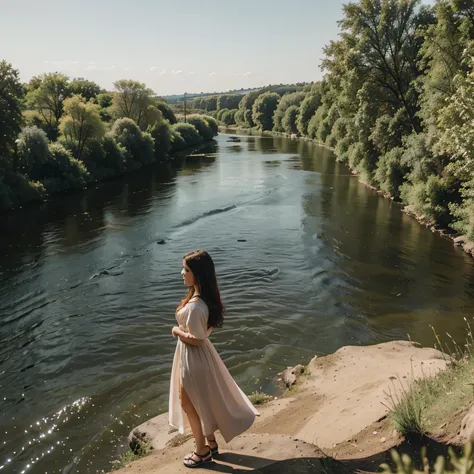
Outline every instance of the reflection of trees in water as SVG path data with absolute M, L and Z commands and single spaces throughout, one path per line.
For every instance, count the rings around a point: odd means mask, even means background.
M 252 152 L 256 152 L 257 150 L 257 141 L 256 137 L 249 136 L 246 140 L 248 144 L 248 151 Z
M 216 163 L 216 156 L 220 151 L 218 143 L 214 141 L 201 147 L 196 151 L 185 156 L 182 156 L 174 162 L 174 167 L 180 176 L 188 176 L 210 167 Z M 197 155 L 195 156 L 189 156 L 191 155 Z
M 307 234 L 318 232 L 325 244 L 337 252 L 333 257 L 338 266 L 334 270 L 348 283 L 342 301 L 356 313 L 366 316 L 372 328 L 389 336 L 406 338 L 407 332 L 429 344 L 429 324 L 448 330 L 446 319 L 450 319 L 451 331 L 457 331 L 457 339 L 462 341 L 464 336 L 462 317 L 467 311 L 465 294 L 474 295 L 474 289 L 469 286 L 474 274 L 474 263 L 461 254 L 454 251 L 451 243 L 443 240 L 403 213 L 397 204 L 382 198 L 366 188 L 341 165 L 310 154 L 302 153 L 303 168 L 321 172 L 320 184 L 315 180 L 318 191 L 306 193 L 302 199 L 302 206 L 307 218 Z M 471 303 L 468 310 L 472 312 Z
M 44 255 L 44 237 L 42 232 L 37 229 L 43 225 L 43 214 L 36 207 L 19 210 L 1 215 L 2 225 L 2 230 L 0 233 L 0 279 L 3 272 L 14 271 L 18 271 L 25 265 L 30 265 L 34 264 L 42 259 Z
M 43 256 L 46 247 L 64 252 L 85 242 L 97 239 L 106 228 L 106 214 L 110 216 L 119 224 L 130 217 L 144 212 L 150 204 L 152 197 L 159 198 L 166 195 L 169 188 L 176 185 L 171 179 L 177 172 L 168 166 L 156 166 L 151 173 L 149 168 L 127 176 L 119 180 L 107 182 L 93 186 L 81 193 L 69 193 L 55 196 L 49 201 L 39 206 L 28 207 L 2 216 L 3 231 L 0 236 L 1 257 L 0 262 L 0 271 L 20 269 L 25 263 L 35 262 Z
M 128 218 L 146 213 L 150 207 L 170 195 L 170 191 L 177 183 L 172 179 L 178 174 L 193 174 L 200 170 L 212 166 L 215 162 L 215 155 L 193 160 L 182 157 L 169 164 L 158 164 L 113 181 L 106 182 L 93 186 L 81 193 L 71 193 L 53 196 L 51 200 L 39 206 L 34 206 L 2 216 L 2 226 L 4 230 L 0 236 L 0 246 L 2 253 L 0 264 L 0 271 L 21 268 L 24 264 L 37 261 L 43 254 L 45 245 L 45 237 L 55 249 L 64 252 L 85 242 L 97 239 L 107 228 L 108 219 L 112 218 L 114 225 L 128 224 Z M 214 142 L 200 148 L 197 153 L 208 154 L 217 154 L 218 144 Z

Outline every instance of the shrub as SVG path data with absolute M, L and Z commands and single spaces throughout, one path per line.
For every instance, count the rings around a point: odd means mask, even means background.
M 64 146 L 58 143 L 49 144 L 49 155 L 47 160 L 38 170 L 38 181 L 42 182 L 46 190 L 51 193 L 73 189 L 81 189 L 85 187 L 90 178 L 88 171 L 83 162 L 73 158 L 70 152 L 64 148 Z
M 209 127 L 210 127 L 214 134 L 213 137 L 218 135 L 218 124 L 217 120 L 213 117 L 206 115 L 204 117 L 207 122 Z
M 127 171 L 126 152 L 112 137 L 107 136 L 102 140 L 90 140 L 84 150 L 82 160 L 93 179 L 98 181 L 111 178 L 122 174 Z
M 39 182 L 29 180 L 24 174 L 7 172 L 0 181 L 0 211 L 4 211 L 21 205 L 29 202 L 41 200 L 46 196 L 46 188 Z
M 203 142 L 203 138 L 198 132 L 195 126 L 194 126 L 189 123 L 179 123 L 172 126 L 172 130 L 179 132 L 187 147 L 194 146 L 199 144 Z
M 420 217 L 433 223 L 445 226 L 450 224 L 452 220 L 449 208 L 451 202 L 455 201 L 453 194 L 455 190 L 453 183 L 448 178 L 432 175 L 425 182 L 421 181 L 407 182 L 402 185 L 400 194 L 403 201 L 408 205 L 408 209 L 416 214 Z
M 148 133 L 142 132 L 136 123 L 132 120 L 128 118 L 122 118 L 116 120 L 110 133 L 117 143 L 126 150 L 127 170 L 138 168 L 142 165 L 155 162 L 153 137 Z
M 375 174 L 375 178 L 378 183 L 381 190 L 389 194 L 396 199 L 399 199 L 400 195 L 400 186 L 403 184 L 405 175 L 407 173 L 408 169 L 402 165 L 402 159 L 404 151 L 403 148 L 396 147 L 380 157 L 377 170 Z
M 199 134 L 203 139 L 205 141 L 211 140 L 217 133 L 217 121 L 215 127 L 210 125 L 210 121 L 215 119 L 200 115 L 190 115 L 187 119 L 187 123 L 195 127 Z
M 42 130 L 35 126 L 23 128 L 17 139 L 18 168 L 22 172 L 29 176 L 33 173 L 34 176 L 34 170 L 44 164 L 48 158 L 49 151 L 48 148 L 48 139 L 46 133 Z
M 463 184 L 461 192 L 463 199 L 462 204 L 451 204 L 450 209 L 456 220 L 451 226 L 461 234 L 466 236 L 472 242 L 474 242 L 474 180 L 472 180 Z
M 262 392 L 255 392 L 251 394 L 248 396 L 249 399 L 253 405 L 263 405 L 270 401 L 273 397 Z
M 174 152 L 178 151 L 182 149 L 186 148 L 187 145 L 180 132 L 173 127 L 171 127 L 171 151 Z
M 171 148 L 171 128 L 170 123 L 166 120 L 160 120 L 150 129 L 150 134 L 154 141 L 154 146 L 155 156 L 156 160 L 160 160 L 164 158 L 169 152 Z
M 113 170 L 113 174 L 110 174 L 110 176 L 117 175 L 121 175 L 127 171 L 127 151 L 110 136 L 106 136 L 102 142 L 102 146 L 105 154 L 103 166 L 105 170 Z M 109 175 L 109 172 L 106 173 Z

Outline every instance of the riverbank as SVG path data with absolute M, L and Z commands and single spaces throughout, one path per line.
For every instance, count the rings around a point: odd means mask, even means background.
M 192 155 L 209 145 L 214 139 L 209 139 L 198 145 L 184 146 L 168 156 L 164 159 L 151 162 L 143 165 L 126 168 L 121 172 L 114 173 L 110 175 L 105 174 L 100 177 L 90 177 L 83 182 L 81 186 L 64 189 L 60 188 L 54 191 L 48 192 L 38 183 L 31 184 L 26 177 L 20 174 L 11 172 L 5 172 L 0 178 L 0 214 L 13 213 L 17 209 L 21 209 L 27 206 L 33 206 L 58 197 L 67 193 L 79 193 L 107 181 L 112 181 L 157 165 L 171 164 L 181 158 Z M 9 198 L 14 195 L 14 199 Z M 5 201 L 1 200 L 5 197 Z
M 280 398 L 271 401 L 259 408 L 260 415 L 250 430 L 227 445 L 220 439 L 221 456 L 210 469 L 225 472 L 240 472 L 245 469 L 257 472 L 297 472 L 322 472 L 326 468 L 331 472 L 376 472 L 381 463 L 390 461 L 389 451 L 395 447 L 402 451 L 407 449 L 403 435 L 395 429 L 390 418 L 390 411 L 398 399 L 407 393 L 414 382 L 448 372 L 449 357 L 435 349 L 421 348 L 412 342 L 396 341 L 367 347 L 347 346 L 328 356 L 313 358 L 293 386 Z M 169 430 L 165 413 L 135 428 L 129 437 L 132 443 L 146 442 L 152 449 L 150 455 L 134 462 L 117 472 L 121 474 L 183 472 L 182 457 L 194 447 L 190 436 L 182 436 Z M 466 442 L 461 435 L 451 436 L 461 431 L 466 406 L 455 417 L 451 416 L 449 420 L 438 420 L 448 442 L 459 444 Z M 420 447 L 412 445 L 414 451 Z
M 435 224 L 424 216 L 414 211 L 411 207 L 396 199 L 389 193 L 383 191 L 367 183 L 362 179 L 360 174 L 351 170 L 351 173 L 359 178 L 360 183 L 380 196 L 390 200 L 400 206 L 403 212 L 415 219 L 422 225 L 429 229 L 430 231 L 439 235 L 443 238 L 452 241 L 455 246 L 461 248 L 465 253 L 474 258 L 474 242 L 470 241 L 465 235 L 461 235 L 453 229 L 449 227 L 445 227 Z M 219 130 L 224 133 L 243 133 L 257 136 L 274 137 L 282 137 L 294 140 L 299 140 L 314 143 L 335 153 L 335 149 L 324 143 L 305 136 L 289 135 L 285 133 L 272 131 L 262 132 L 255 128 L 249 129 L 235 125 L 226 127 L 220 125 Z

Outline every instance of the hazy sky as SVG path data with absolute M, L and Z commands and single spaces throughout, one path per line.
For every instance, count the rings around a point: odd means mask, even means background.
M 322 76 L 319 67 L 323 46 L 336 37 L 338 32 L 337 22 L 341 17 L 343 0 L 241 0 L 126 0 L 0 0 L 0 59 L 5 59 L 20 71 L 21 79 L 27 81 L 34 75 L 44 72 L 61 71 L 73 77 L 81 76 L 95 81 L 105 88 L 111 88 L 114 81 L 121 78 L 130 78 L 142 81 L 161 95 L 188 92 L 209 92 L 251 87 L 275 83 L 288 83 L 317 80 Z

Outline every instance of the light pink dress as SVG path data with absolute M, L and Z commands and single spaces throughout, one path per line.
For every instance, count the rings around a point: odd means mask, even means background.
M 180 388 L 182 384 L 201 419 L 204 435 L 211 435 L 214 431 L 219 430 L 225 441 L 230 442 L 233 438 L 246 431 L 253 423 L 258 412 L 233 379 L 216 350 L 208 338 L 212 330 L 207 328 L 209 310 L 206 304 L 201 298 L 185 305 L 176 315 L 177 323 L 198 339 L 206 339 L 201 346 L 192 346 L 178 340 L 172 368 L 169 404 L 169 423 L 183 434 L 189 426 L 187 416 L 181 408 L 180 397 Z

